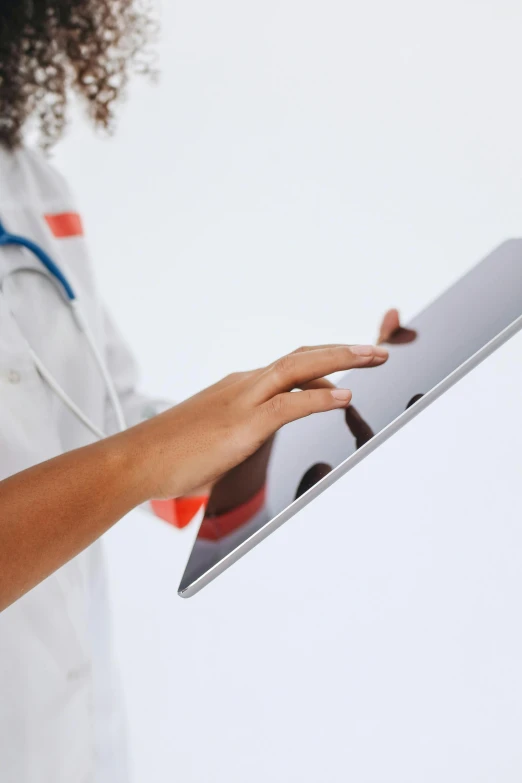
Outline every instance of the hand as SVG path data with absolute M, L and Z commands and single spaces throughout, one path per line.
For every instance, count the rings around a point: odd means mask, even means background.
M 385 349 L 372 346 L 329 345 L 300 349 L 261 369 L 232 375 L 166 412 L 123 433 L 121 437 L 132 439 L 132 448 L 144 466 L 148 492 L 151 498 L 168 498 L 190 493 L 195 487 L 212 483 L 256 452 L 282 426 L 294 420 L 316 413 L 347 407 L 352 399 L 350 390 L 331 388 L 322 376 L 338 371 L 379 366 L 387 360 L 388 355 Z M 297 387 L 303 391 L 293 392 Z
M 266 474 L 274 441 L 273 436 L 246 460 L 228 472 L 212 487 L 206 488 L 206 492 L 200 493 L 210 495 L 207 511 L 207 516 L 219 515 L 237 507 L 249 500 L 261 490 L 266 481 Z M 401 327 L 397 309 L 390 309 L 384 316 L 380 325 L 378 343 L 395 342 L 395 338 L 399 336 L 399 342 L 408 342 L 415 338 L 415 332 Z M 347 405 L 344 419 L 355 440 L 357 450 L 373 437 L 373 431 L 360 415 L 353 405 Z M 334 385 L 325 378 L 320 378 L 309 384 L 303 384 L 301 388 L 312 388 L 334 389 Z

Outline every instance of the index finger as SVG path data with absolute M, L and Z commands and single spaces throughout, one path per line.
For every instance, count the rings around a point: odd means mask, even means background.
M 331 389 L 335 388 L 335 384 L 334 384 L 325 378 L 318 378 L 318 379 L 300 384 L 297 388 L 305 391 L 307 390 L 320 389 L 324 388 Z M 342 346 L 342 344 L 322 344 L 324 345 L 308 346 L 302 346 L 292 353 L 298 353 L 307 352 L 320 349 L 338 347 Z
M 286 392 L 311 382 L 315 382 L 332 373 L 356 368 L 373 367 L 383 364 L 388 359 L 388 353 L 385 349 L 375 346 L 334 346 L 286 355 L 262 371 L 254 382 L 253 390 L 256 403 L 262 403 L 282 392 Z

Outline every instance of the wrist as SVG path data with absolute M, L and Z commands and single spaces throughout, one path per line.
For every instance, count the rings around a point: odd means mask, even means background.
M 111 463 L 122 480 L 122 489 L 128 493 L 135 507 L 147 502 L 153 498 L 157 489 L 157 472 L 154 468 L 155 461 L 152 440 L 142 428 L 143 425 L 138 425 L 118 435 L 113 436 L 104 442 L 109 446 Z

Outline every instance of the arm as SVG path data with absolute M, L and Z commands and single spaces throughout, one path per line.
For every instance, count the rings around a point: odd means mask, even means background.
M 65 454 L 14 475 L 0 483 L 0 611 L 87 547 L 134 507 L 148 499 L 149 493 L 146 472 L 140 464 L 140 456 L 122 436 L 116 436 L 97 443 Z
M 353 368 L 377 366 L 387 360 L 385 349 L 370 347 L 357 348 L 337 345 L 291 354 L 260 370 L 232 375 L 175 407 L 122 433 L 40 464 L 0 482 L 0 610 L 7 606 L 89 545 L 132 508 L 152 498 L 178 497 L 192 491 L 196 486 L 213 483 L 258 450 L 279 428 L 289 422 L 314 413 L 347 407 L 352 396 L 348 390 L 317 388 L 295 393 L 290 390 L 330 373 Z

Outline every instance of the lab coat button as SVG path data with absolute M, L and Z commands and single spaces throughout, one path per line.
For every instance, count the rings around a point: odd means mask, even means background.
M 20 373 L 18 371 L 14 370 L 9 370 L 7 374 L 7 378 L 8 382 L 15 384 L 19 383 L 21 379 Z

